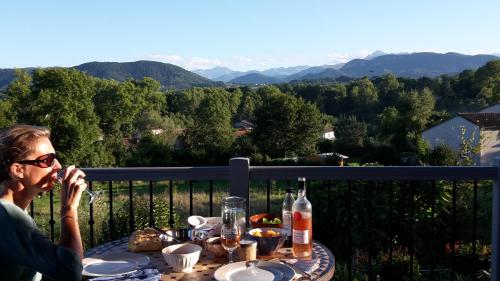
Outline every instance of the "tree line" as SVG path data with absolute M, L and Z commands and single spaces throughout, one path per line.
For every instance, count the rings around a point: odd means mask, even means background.
M 127 166 L 225 165 L 231 156 L 249 156 L 253 163 L 270 163 L 279 159 L 299 157 L 317 162 L 314 156 L 316 152 L 336 152 L 350 156 L 362 162 L 375 162 L 386 165 L 401 164 L 401 155 L 412 154 L 421 163 L 438 163 L 432 156 L 443 158 L 446 153 L 432 153 L 420 137 L 422 131 L 453 116 L 457 111 L 472 111 L 500 102 L 500 61 L 492 61 L 475 71 L 467 70 L 453 76 L 444 75 L 434 78 L 407 79 L 388 74 L 381 77 L 359 79 L 345 82 L 329 80 L 304 81 L 262 86 L 194 88 L 179 90 L 163 90 L 159 82 L 149 78 L 121 82 L 96 78 L 74 69 L 39 69 L 30 74 L 20 70 L 16 72 L 16 78 L 0 96 L 0 128 L 16 123 L 43 125 L 51 129 L 53 142 L 61 161 L 88 167 Z M 255 125 L 248 134 L 238 134 L 232 124 L 241 120 L 248 120 Z M 333 128 L 338 139 L 334 142 L 321 139 L 322 132 L 329 127 Z

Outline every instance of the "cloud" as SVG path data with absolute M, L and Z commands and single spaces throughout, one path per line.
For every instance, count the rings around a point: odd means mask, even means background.
M 372 53 L 372 52 L 364 50 L 353 53 L 335 53 L 327 54 L 327 59 L 329 63 L 345 63 L 353 59 L 360 58 L 364 58 Z
M 173 63 L 178 63 L 184 60 L 183 59 L 181 56 L 175 55 L 156 54 L 152 54 L 154 55 L 150 55 L 146 56 L 146 58 L 151 59 L 162 62 Z
M 216 59 L 209 59 L 197 57 L 193 57 L 187 61 L 183 64 L 185 68 L 189 70 L 200 69 L 207 69 L 212 68 L 218 66 L 222 66 L 223 64 L 224 63 L 220 60 Z
M 211 68 L 223 65 L 222 61 L 215 59 L 210 59 L 197 57 L 187 58 L 178 55 L 166 54 L 153 54 L 151 55 L 146 55 L 143 59 L 153 60 L 161 62 L 169 63 L 174 64 L 189 70 L 200 69 L 206 69 Z

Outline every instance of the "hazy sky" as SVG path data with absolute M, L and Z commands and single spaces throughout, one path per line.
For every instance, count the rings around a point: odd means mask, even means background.
M 500 53 L 500 0 L 352 0 L 348 1 L 326 0 L 322 1 L 306 0 L 223 0 L 135 1 L 89 0 L 81 1 L 21 1 L 3 1 L 0 5 L 0 68 L 50 66 L 72 66 L 91 61 L 118 61 L 153 60 L 172 63 L 188 69 L 227 66 L 235 70 L 263 69 L 285 66 L 334 64 L 354 58 L 364 57 L 377 49 L 388 53 L 429 51 L 473 54 L 486 53 Z

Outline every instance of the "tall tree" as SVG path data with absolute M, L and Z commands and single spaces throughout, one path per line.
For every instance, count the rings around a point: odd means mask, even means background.
M 99 139 L 102 135 L 99 129 L 99 119 L 94 111 L 93 98 L 95 94 L 95 79 L 77 70 L 59 68 L 53 69 L 37 70 L 33 72 L 33 82 L 29 91 L 23 86 L 21 91 L 15 94 L 13 108 L 17 109 L 18 122 L 46 126 L 52 130 L 52 141 L 63 163 L 74 164 L 85 166 L 110 165 L 110 155 L 105 152 Z
M 229 154 L 229 150 L 234 141 L 234 135 L 232 130 L 231 117 L 232 117 L 227 96 L 227 92 L 221 89 L 209 89 L 210 93 L 206 95 L 200 104 L 193 119 L 193 124 L 187 128 L 186 135 L 186 143 L 194 158 L 200 161 L 205 161 L 209 163 L 219 163 L 224 160 L 226 161 Z
M 302 100 L 289 95 L 280 93 L 270 88 L 272 92 L 268 94 L 264 94 L 263 105 L 255 111 L 255 123 L 256 127 L 252 133 L 252 138 L 260 151 L 272 157 L 288 157 L 304 155 L 314 152 L 316 142 L 318 141 L 324 126 L 319 110 L 313 105 Z
M 346 116 L 342 115 L 337 121 L 335 125 L 336 136 L 335 145 L 337 151 L 351 155 L 361 155 L 363 151 L 364 147 L 364 141 L 367 134 L 367 127 L 366 123 L 357 120 L 356 116 Z

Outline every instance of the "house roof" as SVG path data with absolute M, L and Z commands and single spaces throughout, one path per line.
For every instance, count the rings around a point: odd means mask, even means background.
M 249 129 L 253 129 L 254 125 L 253 123 L 247 120 L 242 120 L 235 122 L 233 126 L 236 128 L 242 128 Z
M 500 113 L 459 113 L 459 117 L 460 116 L 469 121 L 477 125 L 482 128 L 487 127 L 500 127 Z

